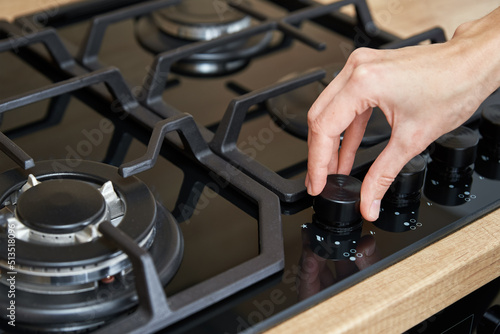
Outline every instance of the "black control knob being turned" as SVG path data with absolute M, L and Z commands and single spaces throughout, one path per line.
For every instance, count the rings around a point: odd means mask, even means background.
M 315 213 L 313 220 L 321 226 L 333 232 L 342 233 L 349 233 L 361 227 L 362 221 L 360 210 L 360 199 L 361 181 L 351 176 L 336 174 L 328 176 L 326 185 L 321 194 L 315 198 L 313 206 Z

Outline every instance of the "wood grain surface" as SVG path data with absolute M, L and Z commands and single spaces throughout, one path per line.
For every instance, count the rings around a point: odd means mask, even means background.
M 464 296 L 500 275 L 500 210 L 497 210 L 372 277 L 283 323 L 272 329 L 269 333 L 378 333 L 400 333 L 424 320 Z M 499 0 L 368 0 L 374 19 L 378 26 L 402 37 L 411 35 L 435 26 L 443 26 L 449 39 L 459 24 L 483 16 L 500 5 Z M 0 0 L 0 19 L 10 20 L 15 16 L 41 10 L 56 10 L 60 6 L 73 0 L 24 0 L 18 1 Z M 321 2 L 332 2 L 327 0 Z
M 14 17 L 29 13 L 38 11 L 45 10 L 49 12 L 53 11 L 57 11 L 57 8 L 67 3 L 78 1 L 76 0 L 0 0 L 0 19 L 11 21 Z

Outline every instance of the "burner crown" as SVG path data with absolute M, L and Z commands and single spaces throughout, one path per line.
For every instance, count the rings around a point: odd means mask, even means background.
M 21 194 L 18 200 L 16 209 L 16 213 L 20 221 L 25 225 L 37 231 L 49 233 L 69 233 L 79 231 L 98 220 L 105 214 L 106 204 L 104 199 L 99 190 L 84 182 L 75 180 L 48 180 L 30 188 Z

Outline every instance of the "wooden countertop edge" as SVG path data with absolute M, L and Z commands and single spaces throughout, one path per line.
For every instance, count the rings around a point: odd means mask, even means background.
M 288 320 L 266 332 L 267 334 L 316 332 L 325 333 L 400 333 L 420 323 L 434 314 L 500 275 L 500 212 L 497 210 L 407 258 L 335 296 Z

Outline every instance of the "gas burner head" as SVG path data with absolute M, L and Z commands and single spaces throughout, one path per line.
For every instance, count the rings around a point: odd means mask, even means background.
M 35 187 L 31 187 L 19 196 L 16 209 L 17 216 L 23 224 L 34 229 L 42 232 L 55 233 L 74 232 L 82 229 L 98 220 L 104 215 L 105 209 L 105 202 L 99 191 L 90 185 L 80 181 L 72 180 L 63 180 L 60 182 L 56 180 L 52 180 L 41 183 Z
M 271 116 L 276 124 L 292 135 L 303 140 L 307 140 L 308 131 L 307 114 L 311 106 L 328 84 L 335 78 L 342 68 L 344 64 L 333 64 L 323 68 L 327 74 L 323 80 L 309 84 L 294 90 L 269 99 L 267 102 L 267 108 Z M 360 145 L 369 146 L 377 144 L 390 137 L 391 129 L 382 111 L 378 108 L 374 108 L 370 119 L 366 128 L 364 136 Z M 296 73 L 290 73 L 279 81 L 285 81 L 298 75 Z
M 21 169 L 10 170 L 0 175 L 0 250 L 15 245 L 15 266 L 9 259 L 6 252 L 0 252 L 0 272 L 16 272 L 16 307 L 23 316 L 19 319 L 20 326 L 28 329 L 32 326 L 46 330 L 69 330 L 63 323 L 78 323 L 83 319 L 91 319 L 97 307 L 101 313 L 93 322 L 77 325 L 87 329 L 98 325 L 106 319 L 126 311 L 136 304 L 133 269 L 127 255 L 101 234 L 98 229 L 101 223 L 108 221 L 125 233 L 139 245 L 150 252 L 162 281 L 165 285 L 178 269 L 182 256 L 182 237 L 177 222 L 154 198 L 146 185 L 136 177 L 122 178 L 115 167 L 94 162 L 82 161 L 76 169 L 65 166 L 64 161 L 39 162 L 29 173 Z M 9 285 L 8 275 L 0 275 L 0 293 L 6 293 Z M 107 299 L 99 298 L 106 293 Z
M 224 1 L 214 1 L 184 0 L 179 4 L 158 11 L 151 15 L 155 23 L 161 31 L 174 37 L 195 41 L 204 40 L 211 40 L 226 34 L 234 33 L 243 30 L 251 25 L 251 18 L 232 8 Z
M 138 41 L 144 48 L 154 54 L 158 54 L 185 46 L 196 41 L 209 41 L 228 34 L 233 34 L 251 26 L 252 22 L 250 17 L 232 8 L 224 1 L 187 0 L 149 15 L 139 18 L 136 24 L 135 34 Z M 242 38 L 236 41 L 209 50 L 205 52 L 197 53 L 178 61 L 172 65 L 172 71 L 185 75 L 198 76 L 215 76 L 231 74 L 245 67 L 251 58 L 266 48 L 271 42 L 273 33 L 269 32 L 248 38 Z
M 50 180 L 39 182 L 31 173 L 27 183 L 11 196 L 8 202 L 12 204 L 3 210 L 5 216 L 9 216 L 8 211 L 14 212 L 14 216 L 8 219 L 9 223 L 15 227 L 17 238 L 28 242 L 61 245 L 89 242 L 96 239 L 99 235 L 96 228 L 105 220 L 114 221 L 117 226 L 124 214 L 124 208 L 121 200 L 114 190 L 112 182 L 108 181 L 98 189 L 95 184 L 70 179 Z

